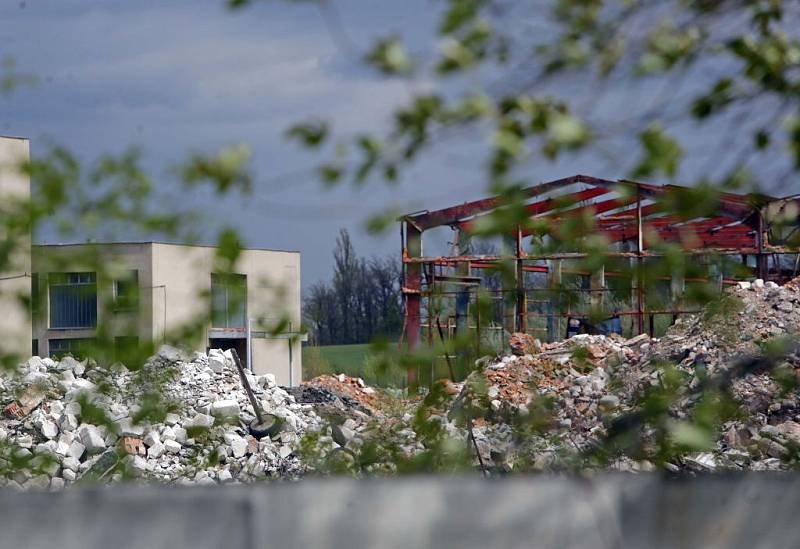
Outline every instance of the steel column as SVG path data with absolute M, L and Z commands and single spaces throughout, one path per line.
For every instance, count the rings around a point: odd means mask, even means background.
M 421 277 L 422 263 L 405 263 L 405 286 L 403 290 L 406 302 L 407 338 L 409 351 L 413 352 L 418 348 L 420 336 L 421 316 Z M 406 248 L 403 254 L 407 257 L 422 257 L 422 232 L 411 223 L 405 221 Z M 417 373 L 414 366 L 410 366 L 407 372 L 407 379 L 410 387 L 416 384 L 417 378 Z

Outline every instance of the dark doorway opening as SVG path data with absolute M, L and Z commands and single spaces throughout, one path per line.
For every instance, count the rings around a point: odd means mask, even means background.
M 224 350 L 235 349 L 243 365 L 246 369 L 249 368 L 247 352 L 247 338 L 210 338 L 207 351 L 214 348 Z

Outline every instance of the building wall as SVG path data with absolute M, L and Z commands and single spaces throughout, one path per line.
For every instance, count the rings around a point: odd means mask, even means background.
M 21 299 L 30 298 L 31 270 L 30 235 L 19 235 L 15 252 L 6 265 L 5 258 L 0 258 L 0 335 L 0 355 L 14 354 L 23 358 L 31 354 L 31 327 L 29 310 Z M 30 198 L 30 181 L 28 176 L 20 171 L 20 166 L 29 159 L 29 143 L 27 139 L 0 137 L 0 214 L 3 220 L 20 211 L 19 204 Z M 7 239 L 4 225 L 0 225 L 0 239 Z
M 101 259 L 105 266 L 122 274 L 129 270 L 138 270 L 140 314 L 98 310 L 98 322 L 111 327 L 113 336 L 138 336 L 140 340 L 167 341 L 174 338 L 179 330 L 192 323 L 197 323 L 196 338 L 186 343 L 194 350 L 204 352 L 209 344 L 209 337 L 236 337 L 246 340 L 247 330 L 215 330 L 208 324 L 211 276 L 215 269 L 215 248 L 157 243 L 134 243 L 130 244 L 91 244 L 34 246 L 33 270 L 39 277 L 39 293 L 42 297 L 41 312 L 34 323 L 33 335 L 39 342 L 39 353 L 45 357 L 51 352 L 47 341 L 54 339 L 91 338 L 96 334 L 94 329 L 53 329 L 49 327 L 50 303 L 48 292 L 48 278 L 52 273 L 94 271 L 92 265 Z M 295 331 L 300 328 L 300 253 L 265 250 L 244 250 L 235 271 L 247 277 L 247 317 L 252 319 L 252 368 L 257 374 L 274 373 L 279 384 L 299 383 L 302 378 L 300 341 L 293 342 L 291 352 L 286 334 L 275 338 L 266 333 L 285 317 L 291 322 L 286 328 Z M 113 278 L 97 282 L 98 303 L 110 303 L 113 295 Z
M 249 249 L 243 251 L 236 268 L 237 272 L 247 276 L 247 317 L 253 320 L 252 329 L 256 336 L 252 340 L 253 371 L 259 374 L 274 373 L 279 384 L 300 383 L 302 366 L 299 340 L 294 342 L 291 352 L 292 373 L 289 373 L 290 355 L 288 339 L 270 339 L 257 337 L 285 316 L 290 320 L 292 330 L 300 330 L 300 253 L 294 252 Z M 209 300 L 197 298 L 200 292 L 209 293 L 211 285 L 211 275 L 214 271 L 215 247 L 186 246 L 156 243 L 153 247 L 153 285 L 164 289 L 153 294 L 153 336 L 157 338 L 186 323 L 209 316 Z M 214 331 L 206 324 L 202 339 L 194 342 L 196 351 L 205 351 L 210 336 L 214 337 Z
M 52 273 L 69 272 L 93 272 L 98 261 L 102 261 L 111 275 L 111 280 L 97 279 L 98 312 L 96 322 L 109 326 L 114 336 L 136 336 L 143 340 L 151 339 L 153 331 L 153 292 L 149 290 L 152 286 L 152 246 L 148 243 L 114 244 L 41 245 L 33 247 L 33 272 L 37 274 L 39 282 L 40 310 L 33 321 L 33 338 L 38 340 L 39 355 L 46 356 L 50 354 L 49 339 L 62 339 L 91 338 L 95 336 L 95 329 L 50 329 L 50 302 L 48 288 L 48 280 Z M 138 270 L 139 297 L 140 303 L 138 312 L 106 310 L 101 304 L 111 304 L 113 296 L 113 281 L 115 272 L 122 276 L 129 270 Z

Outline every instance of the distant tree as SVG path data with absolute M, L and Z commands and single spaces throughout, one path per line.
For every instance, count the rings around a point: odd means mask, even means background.
M 318 282 L 311 286 L 304 297 L 303 314 L 310 333 L 310 342 L 317 345 L 360 343 L 368 342 L 377 336 L 392 338 L 397 337 L 402 327 L 402 306 L 400 290 L 400 261 L 393 257 L 358 258 L 347 230 L 341 229 L 334 250 L 334 270 L 331 282 Z

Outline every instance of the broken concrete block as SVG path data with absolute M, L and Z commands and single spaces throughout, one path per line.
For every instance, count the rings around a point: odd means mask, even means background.
M 64 469 L 63 471 L 62 469 L 62 478 L 66 481 L 70 482 L 74 482 L 76 480 L 77 476 L 76 472 L 72 470 L 68 469 Z
M 177 442 L 182 444 L 186 442 L 188 437 L 187 433 L 185 429 L 179 426 L 175 426 L 173 430 L 174 430 L 175 434 L 175 439 Z
M 182 359 L 183 355 L 180 349 L 169 345 L 164 344 L 158 349 L 157 356 L 163 359 L 168 362 L 172 362 L 173 363 L 178 362 Z
M 33 356 L 26 362 L 26 366 L 29 372 L 43 372 L 47 371 L 47 367 L 42 359 L 37 356 Z
M 59 435 L 59 430 L 56 424 L 51 421 L 46 420 L 41 423 L 40 430 L 43 436 L 49 439 L 54 439 Z
M 71 432 L 75 430 L 79 425 L 77 420 L 75 416 L 70 414 L 63 414 L 59 419 L 58 423 L 59 427 L 62 432 Z
M 225 438 L 232 451 L 233 457 L 238 459 L 244 456 L 247 452 L 248 446 L 247 442 L 241 437 L 237 435 L 231 436 L 229 437 L 226 433 Z
M 63 371 L 69 370 L 72 371 L 80 364 L 74 357 L 69 356 L 65 356 L 60 360 L 56 366 L 56 369 Z
M 83 424 L 78 429 L 78 433 L 81 442 L 86 448 L 87 453 L 91 455 L 102 452 L 106 449 L 106 444 L 104 438 L 97 427 L 87 424 Z
M 241 412 L 241 410 L 238 401 L 234 400 L 219 400 L 212 403 L 211 408 L 211 413 L 214 417 L 223 418 L 238 418 Z
M 81 408 L 80 403 L 74 401 L 66 403 L 64 411 L 65 414 L 76 416 L 79 416 L 81 412 Z
M 17 437 L 16 442 L 19 447 L 25 449 L 31 448 L 33 445 L 33 440 L 31 435 L 21 435 Z
M 220 374 L 224 372 L 225 366 L 225 358 L 221 355 L 217 355 L 215 354 L 208 357 L 208 365 L 214 373 Z
M 147 455 L 149 459 L 158 459 L 164 453 L 166 449 L 164 445 L 160 443 L 153 444 L 148 450 Z
M 172 454 L 178 454 L 182 447 L 180 443 L 174 440 L 165 440 L 163 444 L 166 451 Z
M 213 416 L 204 414 L 202 413 L 198 413 L 192 418 L 184 422 L 184 427 L 188 429 L 189 428 L 209 428 L 213 426 L 215 420 Z
M 599 399 L 598 403 L 598 407 L 603 410 L 607 411 L 611 411 L 617 409 L 620 405 L 620 400 L 618 396 L 614 395 L 605 395 Z
M 221 469 L 217 475 L 218 480 L 220 483 L 224 483 L 232 480 L 232 476 L 231 472 L 227 469 Z
M 72 388 L 81 391 L 90 392 L 94 392 L 96 389 L 96 385 L 92 382 L 87 379 L 82 378 L 78 378 L 72 383 Z
M 161 442 L 160 436 L 158 432 L 154 430 L 150 430 L 147 434 L 143 439 L 144 444 L 149 447 L 151 447 L 157 444 L 160 444 Z
M 147 470 L 147 464 L 146 460 L 142 457 L 138 455 L 130 455 L 126 457 L 126 467 L 129 474 L 134 477 L 141 477 Z
M 162 440 L 175 440 L 176 436 L 175 432 L 173 428 L 169 426 L 165 426 L 162 430 L 160 435 Z
M 77 460 L 81 459 L 87 447 L 79 441 L 75 440 L 70 445 L 67 451 L 66 455 Z

